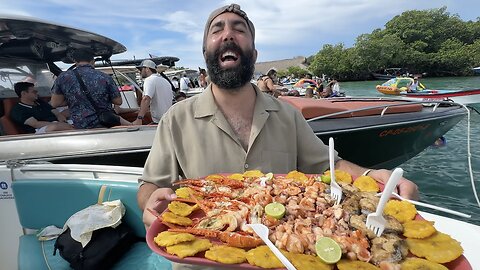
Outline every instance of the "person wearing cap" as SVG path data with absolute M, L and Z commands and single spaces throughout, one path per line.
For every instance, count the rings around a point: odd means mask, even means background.
M 414 77 L 412 81 L 407 85 L 407 92 L 416 92 L 418 91 L 419 83 L 418 77 Z
M 277 70 L 274 68 L 270 68 L 272 69 L 269 69 L 266 75 L 260 77 L 257 81 L 257 85 L 259 89 L 263 92 L 273 96 L 276 97 L 280 96 L 284 93 L 278 89 L 275 85 L 275 81 L 277 80 Z
M 70 116 L 76 129 L 86 129 L 103 127 L 100 123 L 96 109 L 85 95 L 77 78 L 72 68 L 60 74 L 53 85 L 52 90 L 51 105 L 55 108 L 68 105 L 70 112 Z M 95 106 L 101 111 L 114 110 L 112 105 L 122 105 L 122 99 L 118 88 L 110 76 L 100 71 L 94 69 L 94 53 L 89 49 L 76 49 L 73 54 L 73 59 L 75 62 L 75 68 L 83 81 L 90 97 L 95 102 Z M 120 123 L 124 124 L 128 122 L 120 118 Z
M 152 60 L 146 59 L 141 62 L 141 65 L 137 66 L 144 81 L 143 88 L 143 96 L 140 105 L 140 107 L 137 118 L 133 123 L 135 125 L 142 125 L 144 117 L 149 109 L 153 123 L 158 123 L 163 114 L 169 109 L 172 104 L 173 98 L 173 94 L 172 89 L 174 88 L 170 81 L 160 74 L 157 70 L 157 65 Z
M 217 173 L 239 173 L 249 170 L 258 170 L 280 174 L 296 170 L 306 173 L 322 173 L 329 168 L 328 148 L 316 136 L 300 112 L 285 102 L 263 93 L 251 81 L 258 52 L 255 48 L 255 28 L 245 12 L 236 3 L 214 10 L 206 22 L 203 45 L 203 52 L 211 82 L 202 93 L 175 104 L 164 116 L 161 120 L 141 177 L 137 197 L 139 206 L 143 211 L 143 221 L 148 228 L 168 203 L 176 197 L 172 189 L 172 184 L 179 179 L 194 179 Z M 336 167 L 358 177 L 364 172 L 378 180 L 386 182 L 391 174 L 389 170 L 369 170 L 339 158 L 335 153 Z M 403 178 L 398 186 L 399 192 L 410 198 L 418 196 L 416 185 Z M 175 264 L 173 269 L 191 269 L 184 265 Z

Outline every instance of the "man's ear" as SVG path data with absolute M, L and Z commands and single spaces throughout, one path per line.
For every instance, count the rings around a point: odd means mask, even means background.
M 253 58 L 254 62 L 255 64 L 257 59 L 258 53 L 258 52 L 255 48 L 254 51 L 253 57 L 254 59 Z

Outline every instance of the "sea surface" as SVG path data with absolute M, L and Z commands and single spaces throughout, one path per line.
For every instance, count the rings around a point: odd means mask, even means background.
M 466 117 L 445 134 L 446 145 L 442 147 L 430 147 L 400 166 L 405 171 L 404 176 L 413 181 L 419 186 L 422 201 L 468 214 L 473 218 L 464 218 L 425 208 L 416 207 L 420 210 L 445 216 L 480 225 L 480 207 L 477 203 L 473 192 L 468 161 L 469 150 L 467 146 L 467 134 L 470 134 L 470 148 L 472 173 L 477 192 L 480 197 L 480 116 L 477 112 L 470 110 L 470 131 L 467 130 L 468 121 Z M 423 78 L 419 80 L 429 89 L 480 89 L 480 76 L 469 77 Z M 385 81 L 358 81 L 356 82 L 340 82 L 341 91 L 345 92 L 347 96 L 385 96 L 375 90 L 375 86 Z

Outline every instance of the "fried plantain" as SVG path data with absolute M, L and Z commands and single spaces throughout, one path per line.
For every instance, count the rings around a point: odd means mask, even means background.
M 431 236 L 427 238 L 421 239 L 416 239 L 408 238 L 406 239 L 410 252 L 418 257 L 423 257 L 430 261 L 438 263 L 446 263 L 454 260 L 463 254 L 463 249 L 459 242 L 452 238 L 448 235 L 440 232 L 437 232 Z
M 205 252 L 205 258 L 222 263 L 227 264 L 233 264 L 242 263 L 246 261 L 246 252 L 244 249 L 238 248 L 222 245 L 218 245 L 212 247 Z
M 184 242 L 192 241 L 195 240 L 195 236 L 191 234 L 187 233 L 178 233 L 165 231 L 160 233 L 154 238 L 154 242 L 158 245 L 163 247 L 170 246 Z
M 191 256 L 195 256 L 198 253 L 209 249 L 212 245 L 212 243 L 207 239 L 200 239 L 196 238 L 195 240 L 187 242 L 185 242 L 170 246 L 167 246 L 166 249 L 167 253 L 178 256 L 178 257 L 183 258 Z

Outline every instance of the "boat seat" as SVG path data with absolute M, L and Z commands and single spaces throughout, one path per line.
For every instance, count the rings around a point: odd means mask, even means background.
M 102 185 L 106 185 L 107 189 L 104 196 L 104 201 L 120 199 L 126 208 L 126 213 L 123 219 L 134 231 L 137 236 L 144 238 L 146 234 L 141 212 L 137 205 L 136 194 L 138 187 L 137 182 L 131 182 L 107 180 L 75 180 L 67 179 L 63 180 L 57 179 L 53 180 L 49 179 L 17 179 L 11 184 L 14 195 L 21 226 L 25 231 L 36 230 L 51 225 L 61 228 L 71 215 L 97 202 L 99 192 Z M 53 252 L 55 240 L 45 241 L 39 241 L 34 234 L 23 234 L 19 240 L 18 263 L 18 270 L 57 269 L 70 269 L 69 264 L 58 254 L 53 257 Z M 114 265 L 113 269 L 171 269 L 171 263 L 155 253 L 143 241 L 137 243 Z
M 331 118 L 341 118 L 365 116 L 377 115 L 381 114 L 383 107 L 353 112 L 348 112 L 351 110 L 384 105 L 390 105 L 401 104 L 402 102 L 383 100 L 373 100 L 357 101 L 337 99 L 332 100 L 328 99 L 312 99 L 300 97 L 282 96 L 279 99 L 288 103 L 301 112 L 305 119 L 309 119 L 325 115 L 336 113 L 341 113 Z M 422 111 L 423 107 L 422 104 L 406 104 L 401 106 L 391 106 L 384 112 L 387 114 Z
M 6 98 L 2 99 L 3 109 L 3 115 L 0 119 L 0 124 L 3 128 L 4 135 L 8 135 L 25 134 L 25 133 L 10 117 L 10 113 L 13 107 L 19 102 L 19 98 L 17 97 L 13 97 L 15 98 Z

